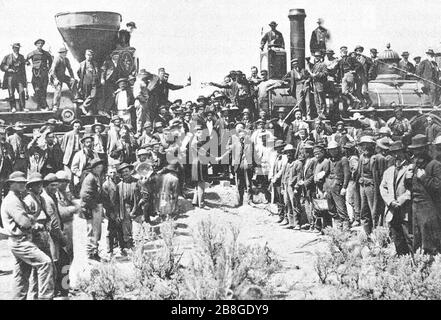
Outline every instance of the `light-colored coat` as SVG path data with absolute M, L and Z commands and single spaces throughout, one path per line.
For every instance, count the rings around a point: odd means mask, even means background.
M 74 155 L 74 151 L 75 133 L 74 131 L 70 131 L 65 134 L 61 144 L 61 148 L 64 153 L 63 160 L 63 164 L 67 166 L 69 165 L 70 161 Z M 80 141 L 81 137 L 81 136 L 77 137 Z
M 82 149 L 75 154 L 72 162 L 71 170 L 74 176 L 74 184 L 77 185 L 80 181 L 81 174 L 82 174 L 86 164 L 87 160 L 86 154 L 85 153 L 83 149 Z M 94 158 L 99 158 L 99 155 L 95 152 L 93 152 L 94 156 Z

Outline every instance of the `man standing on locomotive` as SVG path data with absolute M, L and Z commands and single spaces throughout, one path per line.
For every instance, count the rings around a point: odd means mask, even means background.
M 19 53 L 21 45 L 18 43 L 13 43 L 12 48 L 13 52 L 5 56 L 1 62 L 0 69 L 5 72 L 3 82 L 3 89 L 8 89 L 9 97 L 9 101 L 11 112 L 17 112 L 16 108 L 15 91 L 17 91 L 19 96 L 19 111 L 23 111 L 25 108 L 25 103 L 27 92 L 27 83 L 25 67 L 26 62 L 24 56 Z
M 76 99 L 76 82 L 72 68 L 69 60 L 67 57 L 67 49 L 63 47 L 58 50 L 59 56 L 55 58 L 55 59 L 49 72 L 51 82 L 55 89 L 52 107 L 55 112 L 60 106 L 62 86 L 65 82 Z M 66 75 L 66 68 L 69 73 L 69 76 Z
M 34 97 L 37 103 L 37 109 L 45 109 L 49 108 L 46 98 L 47 98 L 47 88 L 49 81 L 49 71 L 51 67 L 53 59 L 49 52 L 42 50 L 46 40 L 41 39 L 37 39 L 34 44 L 38 48 L 27 55 L 26 61 L 29 65 L 29 60 L 33 61 L 32 62 L 32 83 L 34 91 Z
M 83 113 L 88 115 L 92 114 L 94 106 L 96 100 L 98 81 L 99 83 L 99 70 L 96 63 L 93 59 L 94 52 L 88 48 L 85 53 L 85 60 L 80 63 L 80 67 L 77 73 L 79 79 L 79 83 L 78 90 L 81 95 L 83 99 L 83 103 L 80 108 Z

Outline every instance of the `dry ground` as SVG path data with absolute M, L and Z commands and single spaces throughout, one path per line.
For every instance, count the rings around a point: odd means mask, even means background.
M 199 221 L 208 217 L 220 225 L 234 224 L 240 228 L 239 241 L 250 244 L 254 243 L 267 244 L 276 254 L 282 263 L 283 267 L 282 271 L 275 275 L 273 280 L 276 285 L 279 299 L 321 299 L 332 298 L 332 294 L 327 288 L 320 285 L 313 266 L 315 253 L 327 249 L 320 235 L 315 234 L 304 231 L 295 231 L 287 229 L 277 223 L 278 217 L 269 213 L 268 205 L 261 204 L 252 206 L 246 205 L 240 208 L 233 208 L 236 201 L 235 191 L 234 187 L 226 187 L 214 186 L 207 189 L 207 203 L 210 209 L 193 209 L 189 201 L 181 199 L 180 206 L 183 212 L 176 221 L 177 233 L 180 248 L 186 251 L 191 250 L 193 240 L 192 235 Z M 10 288 L 12 277 L 13 257 L 8 249 L 6 240 L 0 240 L 0 270 L 7 271 L 5 275 L 0 275 L 0 299 L 8 299 L 10 295 Z M 81 268 L 87 265 L 83 249 L 85 244 L 85 221 L 76 217 L 74 224 L 75 249 L 76 257 L 71 270 L 75 273 L 82 273 Z M 101 244 L 104 254 L 105 250 L 105 232 L 103 233 Z M 130 262 L 120 262 L 122 268 Z

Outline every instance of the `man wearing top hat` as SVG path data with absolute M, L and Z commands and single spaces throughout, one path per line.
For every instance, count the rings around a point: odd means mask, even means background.
M 328 30 L 322 26 L 324 22 L 322 18 L 318 18 L 317 23 L 318 26 L 312 33 L 310 41 L 310 49 L 311 55 L 318 51 L 319 51 L 325 54 L 326 48 L 327 50 L 326 43 L 330 38 L 330 34 Z
M 58 51 L 58 56 L 54 60 L 51 68 L 49 72 L 50 81 L 53 85 L 55 90 L 52 106 L 56 111 L 60 107 L 61 95 L 63 83 L 67 84 L 67 85 L 76 99 L 77 97 L 77 82 L 74 75 L 69 59 L 67 57 L 67 51 L 68 51 L 65 47 L 61 47 Z M 69 75 L 66 75 L 66 70 L 68 71 Z
M 401 56 L 402 56 L 402 60 L 399 61 L 398 67 L 405 71 L 401 72 L 402 74 L 402 78 L 406 80 L 412 79 L 411 78 L 412 76 L 407 73 L 411 73 L 414 74 L 416 70 L 413 64 L 408 60 L 409 56 L 409 52 L 405 51 L 404 51 Z
M 14 43 L 12 46 L 12 52 L 4 57 L 0 65 L 0 69 L 4 72 L 3 84 L 2 89 L 8 89 L 10 107 L 12 112 L 17 112 L 17 107 L 15 97 L 15 92 L 16 90 L 19 96 L 19 101 L 18 110 L 21 111 L 25 110 L 26 99 L 27 91 L 27 82 L 25 66 L 26 65 L 26 61 L 23 55 L 19 53 L 21 45 L 18 43 Z
M 276 31 L 277 23 L 273 20 L 269 25 L 271 29 L 271 30 L 266 33 L 265 34 L 262 39 L 260 48 L 262 52 L 263 51 L 265 44 L 268 43 L 268 50 L 272 47 L 280 48 L 284 49 L 285 48 L 285 44 L 283 36 L 281 32 L 277 30 Z
M 32 61 L 32 80 L 31 80 L 34 90 L 34 97 L 37 103 L 37 107 L 40 109 L 45 109 L 49 108 L 46 98 L 47 98 L 47 88 L 49 81 L 49 71 L 51 67 L 53 59 L 50 53 L 42 49 L 46 41 L 42 39 L 39 39 L 34 42 L 34 44 L 37 48 L 33 51 L 28 54 L 26 60 L 29 64 L 29 60 Z
M 436 86 L 439 82 L 439 75 L 438 66 L 435 60 L 435 52 L 431 49 L 426 50 L 426 58 L 420 62 L 416 71 L 416 75 L 431 82 L 423 81 L 426 93 L 430 96 L 432 105 L 436 107 L 439 103 L 439 88 Z
M 87 225 L 87 242 L 86 249 L 89 259 L 99 261 L 101 260 L 98 252 L 99 242 L 101 238 L 101 229 L 103 214 L 103 199 L 104 201 L 102 186 L 102 176 L 104 168 L 103 161 L 97 158 L 93 158 L 88 164 L 89 173 L 86 176 L 81 186 L 80 194 L 81 204 L 81 215 L 86 219 Z
M 405 182 L 406 173 L 410 164 L 405 151 L 405 147 L 401 141 L 395 141 L 390 145 L 389 152 L 395 163 L 385 171 L 380 186 L 380 193 L 386 205 L 385 220 L 390 231 L 391 237 L 395 245 L 395 248 L 398 255 L 404 255 L 409 253 L 413 253 L 412 236 L 412 227 L 411 192 Z
M 29 278 L 34 267 L 36 269 L 38 286 L 38 299 L 52 299 L 54 295 L 54 270 L 52 261 L 50 256 L 42 251 L 32 240 L 32 233 L 44 228 L 33 215 L 22 199 L 26 189 L 27 180 L 23 172 L 13 172 L 9 177 L 8 181 L 9 187 L 9 192 L 3 201 L 0 210 L 2 220 L 4 229 L 7 234 L 9 239 L 8 243 L 15 260 L 13 273 L 12 294 L 12 299 L 26 300 L 29 287 Z
M 414 250 L 422 249 L 425 254 L 435 255 L 441 253 L 441 213 L 440 215 L 441 201 L 440 193 L 441 191 L 441 163 L 433 159 L 429 154 L 429 143 L 424 135 L 418 134 L 412 138 L 412 142 L 408 147 L 414 156 L 413 162 L 408 168 L 406 175 L 407 182 L 411 185 L 411 196 L 413 219 L 413 240 Z

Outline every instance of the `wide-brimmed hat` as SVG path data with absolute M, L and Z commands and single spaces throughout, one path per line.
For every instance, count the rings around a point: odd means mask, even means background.
M 422 56 L 417 56 L 412 59 L 415 60 L 415 61 L 422 58 L 420 57 Z
M 149 152 L 146 150 L 142 148 L 137 151 L 137 156 L 143 155 L 147 155 Z
M 276 140 L 275 142 L 274 149 L 281 149 L 285 147 L 286 145 L 283 140 Z
M 206 102 L 208 99 L 209 98 L 204 97 L 206 96 L 200 95 L 196 100 L 197 102 L 202 101 Z
M 429 144 L 428 141 L 427 136 L 421 134 L 417 134 L 417 135 L 413 137 L 411 141 L 412 141 L 411 145 L 408 146 L 409 149 L 414 149 L 424 147 L 428 145 Z
M 378 53 L 378 50 L 375 48 L 371 48 L 370 51 L 372 53 Z
M 332 140 L 328 143 L 327 148 L 328 150 L 333 149 L 339 148 L 339 144 L 336 141 Z
M 150 127 L 152 127 L 152 123 L 150 121 L 146 121 L 143 126 L 144 129 Z
M 435 55 L 435 53 L 433 49 L 428 49 L 426 52 L 426 54 Z
M 277 26 L 278 25 L 275 21 L 271 21 L 269 24 L 269 26 Z
M 93 138 L 94 140 L 93 135 L 89 134 L 85 134 L 80 140 L 81 143 L 84 143 L 85 141 L 85 140 L 89 139 L 93 140 Z
M 96 123 L 92 125 L 91 128 L 92 132 L 94 132 L 96 127 L 99 126 L 103 129 L 101 130 L 104 131 L 105 129 L 105 125 L 101 123 Z
M 286 145 L 283 150 L 284 153 L 293 152 L 295 151 L 295 149 L 293 145 L 291 144 L 286 144 Z
M 47 125 L 57 125 L 59 123 L 56 119 L 52 118 L 48 119 L 45 123 Z
M 57 178 L 56 174 L 52 173 L 50 173 L 45 176 L 43 181 L 45 185 L 55 182 L 58 182 L 58 178 Z
M 337 128 L 339 125 L 343 125 L 344 127 L 344 122 L 342 121 L 338 121 L 336 124 Z
M 79 123 L 82 127 L 82 122 L 78 119 L 74 119 L 70 124 L 72 127 L 75 123 Z
M 10 174 L 8 180 L 6 181 L 10 183 L 13 182 L 22 183 L 26 183 L 27 181 L 26 177 L 24 173 L 19 171 L 16 171 Z
M 127 23 L 126 26 L 127 27 L 132 27 L 136 29 L 137 28 L 135 22 L 131 21 Z
M 313 149 L 315 145 L 313 141 L 309 140 L 308 140 L 304 143 L 303 148 L 306 149 Z
M 64 170 L 59 170 L 61 171 L 56 172 L 56 176 L 58 180 L 58 181 L 63 182 L 70 182 L 71 180 L 70 173 Z
M 401 141 L 395 141 L 391 143 L 389 149 L 389 153 L 399 151 L 405 150 L 405 147 Z
M 287 108 L 282 106 L 283 107 L 279 107 L 276 111 L 278 113 L 286 113 L 287 112 Z
M 43 180 L 43 176 L 40 173 L 36 172 L 31 174 L 30 175 L 26 184 L 27 188 L 28 187 L 33 184 L 38 183 L 42 183 L 44 179 Z
M 112 115 L 111 121 L 112 123 L 118 120 L 122 121 L 120 120 L 122 120 L 118 115 L 114 115 L 113 117 Z
M 342 147 L 345 149 L 351 149 L 355 147 L 355 143 L 353 142 L 348 142 Z
M 61 53 L 69 51 L 64 47 L 60 47 L 58 51 L 58 53 Z
M 300 61 L 296 58 L 295 58 L 291 60 L 291 64 L 299 63 L 297 62 Z
M 123 163 L 118 167 L 117 171 L 120 172 L 125 169 L 128 168 L 132 171 L 134 167 L 133 166 L 132 164 Z
M 21 131 L 25 129 L 25 127 L 24 123 L 20 122 L 16 122 L 13 127 L 13 130 L 16 131 Z
M 20 48 L 21 46 L 21 44 L 17 42 L 18 43 L 14 43 L 10 46 L 14 47 L 12 48 L 16 47 Z
M 382 138 L 377 140 L 376 143 L 377 147 L 378 147 L 384 150 L 389 150 L 390 148 L 390 142 L 389 138 L 385 137 Z
M 118 84 L 122 82 L 128 83 L 129 79 L 128 81 L 128 78 L 119 78 L 116 82 L 116 84 Z
M 354 50 L 355 51 L 359 50 L 360 48 L 363 52 L 364 51 L 364 47 L 360 45 L 357 45 Z
M 401 56 L 407 56 L 408 57 L 409 56 L 409 52 L 405 51 L 403 52 L 402 52 Z
M 88 169 L 92 169 L 99 165 L 104 165 L 104 161 L 99 158 L 95 158 L 93 159 L 92 159 L 88 166 Z
M 328 51 L 327 49 L 325 53 L 328 54 L 335 54 L 335 53 L 332 49 L 328 49 Z
M 226 98 L 226 96 L 221 92 L 215 92 L 213 95 L 212 99 L 215 100 L 222 100 Z
M 322 57 L 322 52 L 318 51 L 314 52 L 314 57 Z
M 34 45 L 37 45 L 38 42 L 43 42 L 43 46 L 45 44 L 45 40 L 44 40 L 40 38 L 41 39 L 37 39 L 34 43 Z
M 381 127 L 378 132 L 380 134 L 384 134 L 390 136 L 392 135 L 392 133 L 390 129 L 391 128 L 384 126 L 386 127 Z
M 376 144 L 376 142 L 372 136 L 365 135 L 360 138 L 359 144 L 365 143 Z

